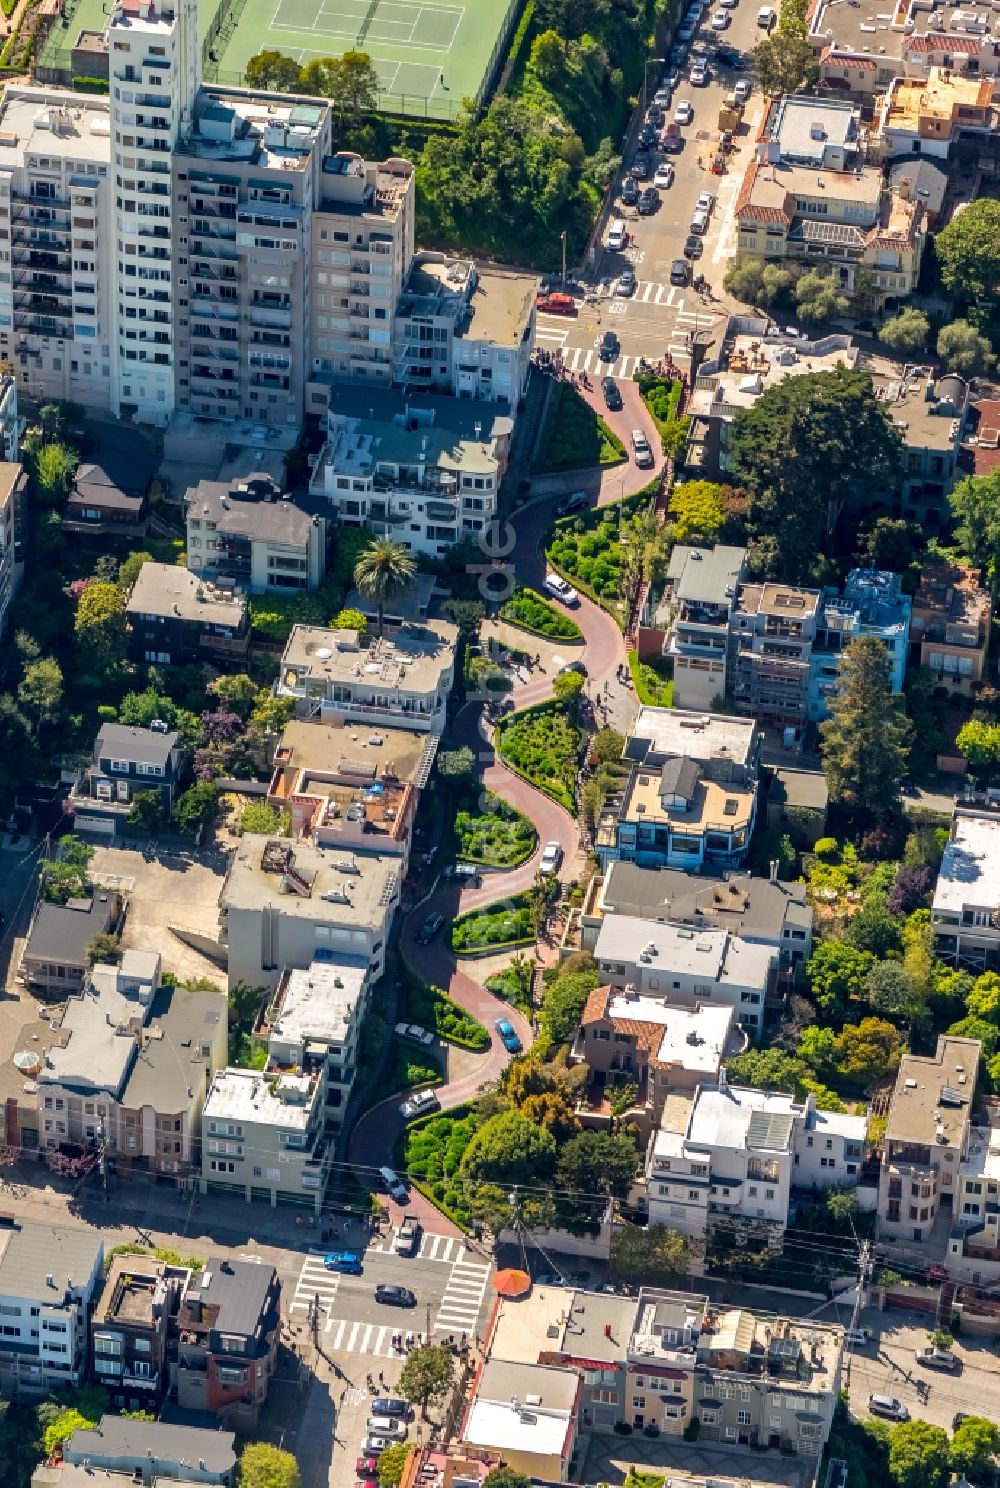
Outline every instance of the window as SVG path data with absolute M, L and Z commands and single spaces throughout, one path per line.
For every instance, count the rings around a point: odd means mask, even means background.
M 744 1426 L 750 1425 L 751 1421 L 751 1414 L 749 1411 L 740 1409 L 737 1414 L 737 1420 L 739 1425 Z

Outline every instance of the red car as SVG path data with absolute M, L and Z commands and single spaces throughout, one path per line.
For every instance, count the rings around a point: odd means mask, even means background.
M 572 296 L 563 293 L 556 292 L 547 294 L 537 294 L 536 299 L 536 308 L 544 312 L 571 315 L 576 314 L 577 306 Z
M 355 1465 L 355 1471 L 360 1479 L 376 1480 L 378 1476 L 378 1458 L 370 1456 L 358 1456 Z

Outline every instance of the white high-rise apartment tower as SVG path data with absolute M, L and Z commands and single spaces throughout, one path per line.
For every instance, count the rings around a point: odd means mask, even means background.
M 111 189 L 114 201 L 117 274 L 112 308 L 111 411 L 164 426 L 174 407 L 174 274 L 187 273 L 175 237 L 170 157 L 180 135 L 190 128 L 192 110 L 200 81 L 200 50 L 198 42 L 197 0 L 119 0 L 109 33 L 111 132 Z

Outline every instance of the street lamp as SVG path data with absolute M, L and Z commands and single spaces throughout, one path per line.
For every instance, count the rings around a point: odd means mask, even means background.
M 662 57 L 650 57 L 645 60 L 644 65 L 643 85 L 642 94 L 642 110 L 643 118 L 645 118 L 647 100 L 648 66 L 652 63 L 661 65 L 665 63 L 666 59 Z

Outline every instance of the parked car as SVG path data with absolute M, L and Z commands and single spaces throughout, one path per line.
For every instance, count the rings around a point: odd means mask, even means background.
M 361 1259 L 357 1254 L 349 1252 L 333 1252 L 326 1255 L 323 1263 L 325 1268 L 330 1271 L 342 1274 L 357 1275 L 363 1275 L 363 1265 Z
M 557 872 L 562 860 L 563 852 L 559 842 L 551 841 L 546 844 L 540 860 L 539 869 L 540 873 L 553 873 Z
M 435 1042 L 435 1035 L 429 1031 L 415 1024 L 400 1023 L 395 1026 L 395 1032 L 398 1037 L 417 1043 L 424 1046 L 429 1046 Z
M 399 1109 L 402 1117 L 408 1121 L 414 1119 L 419 1116 L 439 1109 L 440 1103 L 437 1095 L 433 1090 L 425 1089 L 416 1092 L 400 1105 Z
M 758 10 L 756 18 L 756 24 L 758 28 L 763 29 L 769 33 L 773 28 L 777 19 L 776 11 L 771 6 L 764 6 Z
M 381 1183 L 392 1199 L 398 1203 L 406 1202 L 408 1195 L 407 1186 L 394 1170 L 386 1165 L 379 1168 L 379 1176 Z
M 658 192 L 653 186 L 642 190 L 637 207 L 638 214 L 642 216 L 650 215 L 658 208 L 660 201 Z
M 702 191 L 697 199 L 695 208 L 696 212 L 702 212 L 710 216 L 714 208 L 716 198 L 712 192 L 706 191 Z
M 495 1020 L 494 1027 L 507 1051 L 514 1054 L 520 1053 L 522 1049 L 522 1043 L 513 1026 L 508 1019 L 502 1017 Z
M 609 410 L 616 411 L 620 410 L 623 405 L 622 395 L 615 380 L 611 377 L 603 377 L 602 382 L 602 392 L 606 406 Z
M 704 61 L 698 60 L 692 66 L 689 75 L 689 80 L 692 86 L 702 87 L 707 85 L 710 79 L 709 69 Z
M 704 250 L 704 246 L 702 238 L 696 235 L 692 234 L 686 238 L 683 251 L 685 256 L 690 259 L 696 259 L 700 257 Z
M 579 490 L 568 494 L 559 499 L 555 506 L 556 515 L 563 516 L 587 508 L 589 504 L 589 496 L 585 491 Z
M 620 343 L 616 334 L 608 329 L 602 336 L 598 347 L 599 359 L 603 361 L 615 361 L 620 353 Z
M 627 206 L 633 206 L 637 203 L 639 195 L 639 186 L 635 180 L 631 175 L 627 175 L 623 182 L 620 195 L 623 204 Z
M 868 1400 L 868 1408 L 872 1414 L 882 1416 L 895 1421 L 900 1422 L 909 1420 L 910 1414 L 906 1406 L 896 1398 L 879 1394 L 870 1394 Z
M 408 1429 L 404 1421 L 383 1415 L 379 1416 L 374 1414 L 366 1421 L 366 1431 L 370 1434 L 374 1434 L 391 1439 L 396 1442 L 406 1440 Z
M 439 932 L 444 924 L 444 917 L 440 912 L 436 912 L 427 917 L 418 931 L 416 939 L 418 945 L 427 946 Z
M 741 104 L 745 104 L 749 98 L 752 90 L 752 85 L 749 79 L 741 78 L 737 80 L 734 89 L 734 93 L 737 103 Z
M 916 1361 L 923 1366 L 931 1369 L 948 1372 L 953 1372 L 961 1368 L 961 1362 L 957 1355 L 948 1350 L 942 1350 L 929 1346 L 916 1350 L 915 1355 Z
M 548 572 L 543 582 L 543 587 L 550 595 L 569 607 L 573 607 L 579 604 L 579 596 L 576 590 L 565 580 L 555 573 Z
M 675 259 L 671 264 L 669 276 L 671 285 L 679 285 L 683 286 L 687 284 L 689 278 L 690 272 L 687 262 L 683 259 Z
M 406 1287 L 392 1284 L 380 1284 L 375 1287 L 374 1294 L 376 1302 L 383 1304 L 411 1308 L 416 1306 L 417 1300 L 413 1291 Z
M 619 220 L 611 220 L 606 240 L 606 247 L 613 252 L 617 252 L 624 248 L 627 237 L 627 232 L 624 221 Z
M 639 468 L 651 468 L 655 462 L 652 451 L 645 433 L 640 429 L 633 429 L 630 436 L 633 453 L 636 464 Z
M 726 44 L 716 46 L 714 55 L 716 60 L 720 65 L 733 68 L 741 67 L 743 62 L 742 54 L 736 49 Z
M 647 149 L 653 145 L 656 137 L 656 130 L 652 122 L 645 122 L 640 130 L 638 137 L 638 145 L 644 149 Z
M 394 1440 L 390 1437 L 372 1433 L 368 1433 L 362 1443 L 361 1452 L 371 1456 L 379 1456 L 385 1449 L 394 1444 Z
M 688 125 L 692 123 L 694 118 L 694 112 L 693 105 L 690 100 L 684 99 L 679 102 L 676 107 L 674 113 L 674 122 L 680 125 Z
M 373 1456 L 365 1455 L 357 1457 L 355 1465 L 355 1472 L 359 1478 L 368 1481 L 377 1480 L 378 1474 L 378 1458 Z
M 652 165 L 650 155 L 642 149 L 635 156 L 629 173 L 637 180 L 647 180 L 652 172 Z
M 654 186 L 658 188 L 669 189 L 673 184 L 675 173 L 674 166 L 669 162 L 661 162 L 656 169 L 654 176 Z
M 481 879 L 481 872 L 476 864 L 458 862 L 446 865 L 441 875 L 447 879 L 457 879 L 473 886 L 479 886 Z
M 662 110 L 667 108 L 670 104 L 673 90 L 669 82 L 663 82 L 657 90 L 654 96 L 654 104 Z
M 690 228 L 691 233 L 703 236 L 707 231 L 709 223 L 709 214 L 705 211 L 700 209 L 695 211 L 691 219 Z
M 728 28 L 730 21 L 728 10 L 724 8 L 720 8 L 714 12 L 711 21 L 711 29 L 715 31 L 722 31 Z
M 373 1399 L 369 1408 L 373 1416 L 385 1416 L 403 1421 L 412 1420 L 414 1413 L 413 1409 L 409 1402 L 399 1397 L 385 1396 L 378 1396 Z
M 619 277 L 615 287 L 616 295 L 627 297 L 635 293 L 637 281 L 634 268 L 629 264 Z

